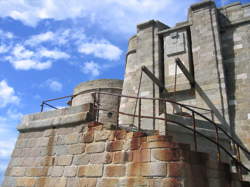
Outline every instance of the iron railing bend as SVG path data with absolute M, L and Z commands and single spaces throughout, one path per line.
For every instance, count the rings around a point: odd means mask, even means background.
M 218 160 L 221 160 L 220 155 L 220 149 L 222 150 L 233 160 L 237 167 L 239 167 L 250 173 L 250 169 L 249 169 L 241 163 L 240 158 L 240 149 L 246 154 L 250 157 L 250 152 L 245 148 L 241 145 L 231 136 L 219 125 L 204 115 L 198 112 L 191 108 L 202 109 L 204 108 L 196 107 L 179 103 L 172 100 L 161 98 L 139 97 L 135 96 L 131 96 L 118 94 L 102 92 L 96 92 L 95 94 L 100 96 L 101 95 L 108 95 L 115 96 L 119 98 L 125 97 L 139 100 L 139 104 L 143 100 L 156 100 L 168 103 L 174 104 L 186 109 L 186 110 L 191 112 L 192 114 L 191 116 L 193 120 L 193 128 L 191 128 L 179 122 L 173 120 L 167 119 L 166 118 L 166 114 L 164 118 L 160 117 L 146 116 L 141 114 L 141 107 L 139 107 L 138 114 L 139 115 L 126 113 L 118 110 L 119 111 L 111 111 L 104 108 L 96 107 L 96 110 L 100 111 L 101 110 L 112 112 L 120 114 L 138 118 L 138 130 L 142 129 L 141 128 L 141 119 L 144 118 L 160 120 L 164 120 L 168 122 L 174 123 L 193 132 L 194 133 L 195 149 L 196 151 L 197 149 L 197 145 L 196 136 L 198 135 L 206 139 L 211 142 L 217 146 L 218 154 Z M 197 130 L 196 131 L 195 120 L 195 115 L 196 115 L 207 121 L 215 127 L 216 134 L 216 138 L 215 140 L 205 135 Z M 235 147 L 236 145 L 236 152 L 237 158 L 234 157 L 224 146 L 219 143 L 219 131 L 223 133 L 231 142 Z M 96 105 L 94 106 L 100 106 L 100 104 Z M 210 109 L 203 109 L 205 110 L 209 110 Z M 119 126 L 119 124 L 116 125 Z

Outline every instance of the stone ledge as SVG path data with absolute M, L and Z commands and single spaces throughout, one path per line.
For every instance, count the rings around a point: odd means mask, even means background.
M 191 5 L 190 9 L 193 11 L 203 8 L 212 6 L 215 7 L 215 5 L 214 1 L 210 0 L 206 0 L 206 1 L 201 2 Z
M 137 25 L 137 32 L 146 28 L 151 27 L 155 25 L 158 25 L 160 29 L 161 30 L 169 28 L 170 27 L 161 22 L 157 20 L 149 20 L 144 22 L 143 22 Z
M 24 131 L 34 130 L 39 129 L 43 129 L 59 127 L 75 124 L 83 123 L 86 122 L 93 121 L 94 117 L 93 106 L 92 104 L 85 104 L 83 105 L 75 106 L 57 110 L 33 114 L 24 116 L 24 117 L 21 123 L 17 128 L 17 130 L 21 132 Z

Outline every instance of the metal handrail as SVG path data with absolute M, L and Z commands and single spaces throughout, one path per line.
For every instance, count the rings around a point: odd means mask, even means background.
M 216 141 L 209 137 L 203 134 L 197 130 L 194 129 L 182 124 L 182 123 L 173 120 L 169 120 L 168 118 L 168 122 L 174 123 L 193 132 L 194 132 L 220 147 L 224 152 L 230 156 L 233 161 L 238 164 L 243 168 L 249 172 L 250 172 L 250 169 L 249 169 L 240 162 L 235 158 L 234 157 L 225 147 L 218 143 Z M 119 112 L 119 114 L 125 115 L 133 117 L 143 118 L 152 119 L 154 118 L 153 116 L 139 115 L 130 114 L 125 112 Z M 103 108 L 97 107 L 95 107 L 95 109 L 105 111 L 116 113 L 118 111 L 108 110 Z M 154 119 L 161 120 L 165 120 L 165 118 L 159 117 L 154 117 L 156 118 Z M 119 124 L 116 125 L 119 127 Z M 139 131 L 141 128 L 138 128 Z M 138 126 L 140 127 L 140 125 Z
M 231 136 L 221 127 L 213 121 L 207 117 L 200 113 L 194 110 L 189 107 L 190 105 L 183 104 L 176 102 L 172 100 L 162 98 L 158 98 L 142 97 L 131 96 L 119 94 L 108 93 L 104 92 L 98 92 L 99 94 L 110 95 L 124 97 L 138 99 L 153 100 L 163 101 L 178 105 L 192 112 L 193 112 L 204 119 L 209 122 L 224 133 L 229 139 L 233 141 L 233 143 L 234 143 L 240 147 L 238 148 L 240 148 L 250 156 L 250 152 L 239 144 L 235 139 Z
M 197 142 L 196 138 L 197 134 L 205 138 L 216 145 L 218 150 L 218 155 L 220 161 L 220 149 L 222 149 L 235 163 L 237 167 L 239 166 L 249 172 L 250 172 L 250 169 L 249 169 L 241 163 L 240 158 L 240 151 L 238 150 L 241 150 L 248 155 L 250 155 L 250 152 L 241 145 L 220 126 L 212 120 L 202 114 L 194 110 L 194 109 L 198 109 L 208 111 L 210 111 L 212 115 L 212 119 L 213 119 L 213 111 L 209 109 L 206 109 L 190 105 L 182 104 L 175 101 L 163 98 L 157 98 L 145 97 L 133 96 L 111 93 L 97 91 L 99 92 L 92 92 L 92 96 L 96 96 L 94 98 L 94 106 L 96 111 L 97 116 L 99 116 L 99 110 L 103 110 L 111 112 L 115 112 L 119 114 L 125 115 L 133 117 L 138 117 L 138 119 L 139 131 L 141 128 L 141 118 L 145 118 L 161 120 L 165 120 L 167 127 L 167 122 L 171 122 L 174 123 L 191 131 L 194 133 L 195 149 L 196 151 L 197 149 Z M 191 112 L 192 112 L 193 125 L 193 129 L 176 121 L 171 120 L 166 117 L 167 112 L 165 110 L 165 117 L 163 118 L 159 117 L 147 116 L 141 115 L 141 107 L 139 107 L 138 115 L 134 114 L 130 114 L 123 112 L 119 111 L 119 107 L 117 107 L 117 111 L 114 111 L 106 110 L 103 108 L 99 108 L 100 104 L 98 103 L 100 99 L 100 95 L 109 95 L 118 97 L 119 102 L 122 97 L 123 97 L 135 99 L 139 100 L 140 106 L 142 100 L 157 100 L 159 101 L 171 103 L 179 106 Z M 216 140 L 214 140 L 208 137 L 200 132 L 196 130 L 195 121 L 195 115 L 197 115 L 207 121 L 215 127 L 216 133 Z M 237 159 L 223 146 L 219 143 L 217 142 L 219 141 L 218 134 L 218 130 L 219 130 L 232 142 L 235 147 L 236 144 L 236 151 Z M 72 95 L 61 97 L 60 97 L 53 99 L 49 99 L 42 102 L 41 107 L 41 111 L 43 111 L 44 104 L 52 108 L 57 109 L 57 108 L 52 105 L 48 104 L 47 102 L 63 99 L 71 97 L 71 99 L 75 97 L 80 94 L 74 94 L 76 95 Z M 118 121 L 117 119 L 117 127 L 119 126 Z M 96 118 L 97 122 L 99 117 Z
M 240 156 L 240 149 L 247 154 L 250 155 L 250 152 L 242 146 L 229 135 L 226 131 L 213 121 L 208 118 L 202 114 L 192 109 L 184 104 L 178 103 L 174 101 L 168 99 L 160 98 L 140 97 L 124 95 L 120 94 L 109 93 L 101 92 L 97 92 L 99 98 L 101 94 L 106 95 L 116 96 L 120 98 L 123 97 L 138 99 L 139 99 L 140 104 L 142 99 L 149 100 L 155 100 L 167 102 L 177 105 L 178 105 L 192 112 L 192 117 L 194 124 L 193 123 L 193 128 L 188 127 L 178 122 L 167 119 L 166 118 L 166 113 L 164 118 L 148 116 L 142 116 L 141 113 L 141 107 L 139 107 L 138 115 L 130 114 L 129 115 L 129 116 L 138 117 L 138 121 L 139 131 L 141 127 L 141 118 L 147 118 L 154 119 L 165 120 L 165 124 L 167 124 L 167 121 L 172 122 L 187 129 L 192 131 L 194 134 L 195 149 L 197 152 L 197 142 L 196 138 L 197 134 L 205 138 L 216 145 L 217 146 L 218 160 L 221 161 L 220 149 L 221 149 L 234 161 L 238 173 L 242 180 L 242 169 L 250 173 L 250 169 L 249 169 L 241 163 Z M 195 129 L 195 114 L 199 116 L 209 122 L 215 127 L 216 133 L 216 140 L 214 140 L 208 137 Z M 236 152 L 237 158 L 236 158 L 223 146 L 219 143 L 219 137 L 218 130 L 219 130 L 225 135 L 226 135 L 234 146 L 234 148 L 236 144 Z M 117 111 L 118 114 L 122 114 L 127 115 L 129 114 L 123 112 Z M 98 112 L 103 109 L 97 107 Z M 167 133 L 167 125 L 165 125 L 165 130 Z M 117 124 L 118 128 L 119 124 Z

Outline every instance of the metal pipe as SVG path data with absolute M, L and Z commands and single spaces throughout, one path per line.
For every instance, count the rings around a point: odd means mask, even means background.
M 134 116 L 136 114 L 136 111 L 138 99 L 140 91 L 141 84 L 142 76 L 142 69 L 141 72 L 139 82 L 138 88 L 136 101 L 134 111 Z M 134 123 L 134 117 L 133 118 L 133 125 Z
M 219 136 L 218 131 L 218 127 L 216 126 L 215 130 L 216 128 L 216 135 L 217 149 L 217 157 L 219 161 L 220 162 L 221 162 L 221 158 L 220 147 L 218 146 L 219 142 Z
M 197 141 L 196 128 L 195 114 L 196 113 L 192 112 L 193 125 L 193 129 L 194 141 L 195 150 L 197 153 Z
M 164 104 L 164 112 L 165 126 L 165 136 L 168 136 L 168 130 L 167 117 L 167 105 L 165 101 Z
M 40 104 L 41 108 L 41 112 L 43 112 L 44 104 L 44 102 L 42 102 L 41 106 Z
M 49 103 L 44 102 L 44 105 L 46 105 L 54 109 L 58 109 L 59 108 L 52 106 L 54 105 L 47 104 Z
M 117 100 L 118 98 L 117 107 L 117 126 L 116 124 L 118 130 L 119 126 L 119 111 L 120 103 L 120 99 L 121 99 L 119 95 L 118 97 Z
M 140 132 L 141 128 L 141 98 L 139 99 L 139 103 L 138 116 L 138 129 Z

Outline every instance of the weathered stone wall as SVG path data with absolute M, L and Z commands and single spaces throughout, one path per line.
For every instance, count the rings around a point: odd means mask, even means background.
M 243 145 L 248 149 L 250 148 L 249 136 L 249 132 L 250 107 L 248 94 L 250 87 L 248 83 L 250 54 L 249 38 L 250 36 L 250 4 L 242 5 L 239 3 L 234 3 L 218 9 L 213 1 L 204 1 L 190 6 L 187 22 L 178 23 L 175 27 L 169 28 L 167 26 L 158 28 L 158 34 L 152 43 L 153 34 L 152 25 L 157 22 L 149 21 L 138 26 L 138 33 L 129 41 L 129 47 L 123 92 L 124 94 L 136 96 L 138 90 L 140 71 L 141 65 L 146 65 L 165 86 L 168 91 L 167 98 L 172 99 L 184 104 L 187 104 L 212 110 L 214 114 L 215 121 L 235 137 Z M 141 87 L 139 95 L 151 97 L 163 97 L 156 85 L 152 86 L 151 81 L 146 75 L 143 75 Z M 176 92 L 174 92 L 175 72 L 175 66 L 174 61 L 176 57 L 180 58 L 197 83 L 195 89 L 191 89 L 189 82 L 178 67 L 177 71 Z M 158 102 L 147 101 L 142 104 L 143 110 L 142 114 L 147 114 L 153 116 L 154 112 L 156 116 L 160 115 Z M 124 99 L 120 108 L 123 111 L 127 111 L 138 114 L 138 106 L 135 99 Z M 133 122 L 131 117 L 121 117 L 120 124 L 132 124 Z M 167 112 L 170 114 L 179 110 L 175 105 L 167 104 Z M 156 122 L 155 127 L 164 133 L 164 124 Z M 144 124 L 148 124 L 149 129 L 153 127 L 153 121 L 148 119 L 143 119 Z M 197 109 L 197 111 L 212 119 L 209 112 Z M 184 136 L 177 136 L 174 131 L 173 135 L 185 141 L 189 139 Z M 246 158 L 243 153 L 243 159 L 249 166 L 248 161 L 250 158 Z M 158 68 L 150 68 L 153 61 Z M 154 58 L 152 54 L 156 54 L 158 58 Z M 137 120 L 136 117 L 134 123 L 136 126 Z
M 125 95 L 137 96 L 138 92 L 141 72 L 141 67 L 146 66 L 156 77 L 160 78 L 160 56 L 158 31 L 168 27 L 162 23 L 158 21 L 151 20 L 147 22 L 137 25 L 137 34 L 130 39 L 129 43 L 129 47 L 127 57 L 126 68 L 123 89 L 122 93 Z M 141 84 L 139 96 L 152 97 L 159 97 L 159 89 L 144 73 L 141 80 Z M 135 99 L 123 98 L 122 97 L 120 111 L 132 114 L 137 110 L 138 106 Z M 142 113 L 146 115 L 151 115 L 159 113 L 157 101 L 154 105 L 153 101 L 145 101 L 145 100 L 141 102 L 144 106 L 146 105 L 152 109 L 148 111 L 148 108 L 143 108 Z M 128 124 L 126 125 L 137 123 L 137 120 L 133 121 L 134 118 L 121 115 L 119 120 L 120 124 Z M 143 119 L 144 127 L 148 129 L 152 129 L 154 125 L 152 120 L 148 119 Z
M 108 129 L 99 123 L 87 122 L 74 126 L 48 128 L 41 130 L 28 130 L 21 132 L 12 155 L 12 159 L 6 172 L 3 187 L 14 187 L 18 186 L 33 187 L 121 187 L 135 187 L 139 186 L 152 187 L 180 186 L 191 187 L 224 187 L 231 184 L 234 187 L 242 186 L 238 178 L 230 173 L 229 165 L 210 160 L 207 154 L 190 151 L 190 147 L 186 144 L 182 144 L 173 142 L 171 137 L 160 136 L 156 134 L 151 136 L 141 132 L 131 132 L 124 130 L 116 130 Z
M 229 116 L 231 129 L 232 133 L 237 140 L 249 150 L 250 148 L 250 128 L 249 124 L 250 116 L 250 101 L 249 96 L 250 86 L 249 82 L 250 78 L 250 12 L 250 4 L 244 5 L 239 4 L 241 3 L 235 3 L 219 9 L 220 21 L 221 24 L 222 48 L 223 61 L 225 69 L 226 84 L 229 103 Z M 250 169 L 250 158 L 245 157 L 245 153 L 241 155 L 245 163 Z
M 80 105 L 90 103 L 94 103 L 94 99 L 93 98 L 92 93 L 96 92 L 103 92 L 115 94 L 121 94 L 122 90 L 123 80 L 109 79 L 97 79 L 99 80 L 95 80 L 81 83 L 74 89 L 74 91 L 73 95 L 75 95 L 72 100 L 72 106 Z M 99 107 L 104 109 L 107 111 L 100 110 L 98 118 L 98 120 L 111 125 L 115 125 L 117 123 L 117 119 L 118 117 L 116 112 L 119 106 L 120 102 L 120 98 L 116 96 L 98 94 L 100 95 L 95 95 L 96 99 L 96 100 L 99 104 Z

